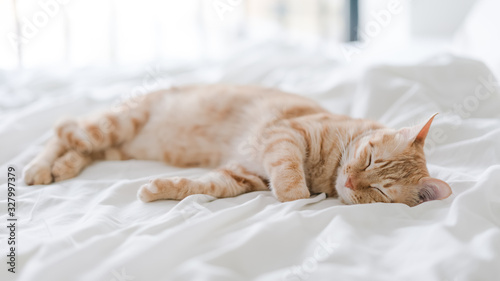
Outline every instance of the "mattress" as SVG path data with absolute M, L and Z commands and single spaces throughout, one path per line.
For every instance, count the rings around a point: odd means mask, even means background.
M 417 64 L 405 65 L 378 64 L 357 69 L 320 56 L 286 48 L 261 48 L 219 63 L 184 66 L 150 65 L 130 68 L 0 72 L 0 179 L 1 223 L 7 225 L 0 227 L 3 262 L 0 280 L 372 280 L 420 280 L 437 281 L 496 280 L 500 274 L 500 94 L 498 81 L 481 62 L 445 54 L 436 55 Z M 269 86 L 311 97 L 333 112 L 377 120 L 391 127 L 398 128 L 415 124 L 438 112 L 426 143 L 426 153 L 431 176 L 445 180 L 452 188 L 454 194 L 445 200 L 428 202 L 411 208 L 401 204 L 342 205 L 337 199 L 320 194 L 307 199 L 284 203 L 278 202 L 269 191 L 254 192 L 231 198 L 217 199 L 207 195 L 192 195 L 181 201 L 162 201 L 143 203 L 136 198 L 138 188 L 152 178 L 174 176 L 198 177 L 208 171 L 204 169 L 182 169 L 155 162 L 133 160 L 96 162 L 75 178 L 46 186 L 26 186 L 22 180 L 22 169 L 40 150 L 52 133 L 50 126 L 63 115 L 80 115 L 111 105 L 116 100 L 170 85 L 215 82 Z M 16 178 L 16 254 L 15 273 L 9 272 L 8 241 L 11 234 L 8 228 L 8 167 L 14 167 Z

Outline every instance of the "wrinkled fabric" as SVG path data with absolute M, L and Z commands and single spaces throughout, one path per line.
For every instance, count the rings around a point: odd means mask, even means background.
M 305 95 L 317 100 L 332 112 L 373 119 L 395 128 L 417 124 L 439 111 L 427 140 L 426 149 L 429 170 L 432 176 L 448 181 L 454 194 L 445 200 L 428 202 L 412 208 L 401 204 L 342 205 L 338 200 L 322 194 L 294 202 L 280 203 L 268 192 L 255 192 L 231 198 L 218 199 L 205 195 L 192 195 L 181 201 L 160 201 L 144 204 L 136 198 L 137 188 L 152 178 L 174 176 L 194 177 L 207 173 L 206 169 L 179 169 L 160 163 L 136 160 L 98 162 L 85 169 L 78 177 L 46 186 L 26 186 L 21 180 L 21 170 L 40 150 L 52 133 L 50 129 L 58 118 L 65 115 L 78 115 L 110 105 L 117 95 L 132 92 L 135 85 L 143 83 L 143 72 L 93 72 L 89 70 L 61 75 L 15 75 L 11 73 L 0 73 L 3 95 L 26 82 L 41 85 L 29 88 L 32 95 L 14 105 L 4 105 L 0 127 L 0 145 L 1 221 L 6 222 L 6 172 L 9 165 L 17 167 L 18 262 L 15 277 L 2 266 L 0 280 L 340 280 L 422 280 L 435 281 L 496 280 L 500 273 L 500 95 L 498 83 L 483 63 L 443 54 L 416 65 L 399 66 L 379 65 L 352 72 L 335 62 L 295 53 L 290 49 L 250 53 L 223 64 L 169 72 L 173 83 L 205 82 L 250 83 L 275 87 Z M 0 227 L 3 261 L 7 234 L 6 227 Z

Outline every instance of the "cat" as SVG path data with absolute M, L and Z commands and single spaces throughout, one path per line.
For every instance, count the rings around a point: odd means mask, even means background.
M 329 197 L 337 197 L 345 204 L 372 203 L 376 202 L 399 203 L 415 206 L 423 202 L 447 198 L 452 192 L 450 186 L 443 181 L 429 176 L 424 153 L 424 142 L 435 114 L 425 124 L 394 130 L 370 120 L 356 119 L 331 113 L 312 100 L 301 96 L 256 86 L 206 85 L 202 86 L 188 86 L 153 92 L 135 99 L 129 100 L 110 110 L 79 119 L 66 119 L 55 126 L 55 135 L 50 139 L 41 153 L 26 167 L 24 179 L 27 185 L 47 184 L 75 177 L 87 166 L 96 160 L 124 160 L 131 159 L 154 160 L 181 167 L 211 167 L 214 171 L 195 179 L 175 177 L 154 179 L 139 188 L 138 198 L 145 202 L 166 199 L 180 200 L 192 194 L 208 194 L 219 198 L 236 196 L 248 192 L 270 190 L 280 202 L 309 198 L 313 194 L 325 193 Z

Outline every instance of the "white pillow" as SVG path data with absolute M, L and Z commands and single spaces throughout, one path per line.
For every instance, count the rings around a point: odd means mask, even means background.
M 454 51 L 461 55 L 469 56 L 483 61 L 489 66 L 496 76 L 500 78 L 500 0 L 480 0 L 474 7 L 455 36 L 453 46 Z

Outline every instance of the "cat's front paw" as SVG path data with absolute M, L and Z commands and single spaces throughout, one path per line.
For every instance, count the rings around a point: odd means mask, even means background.
M 157 186 L 153 180 L 148 183 L 141 186 L 138 191 L 137 196 L 140 200 L 146 203 L 158 200 L 158 193 L 159 191 Z
M 25 171 L 24 176 L 24 180 L 27 185 L 44 185 L 52 183 L 53 179 L 51 172 L 51 168 L 49 164 L 47 163 L 32 163 L 30 164 L 29 164 Z
M 148 183 L 141 186 L 137 194 L 137 196 L 141 201 L 145 202 L 149 202 L 159 200 L 181 200 L 187 196 L 189 189 L 187 185 L 191 182 L 188 179 L 179 177 L 169 177 L 171 178 L 162 179 L 160 178 L 152 180 Z
M 296 187 L 284 189 L 275 189 L 273 190 L 277 199 L 282 202 L 287 202 L 296 200 L 301 199 L 305 199 L 310 197 L 310 193 L 307 187 L 308 186 L 298 186 Z

